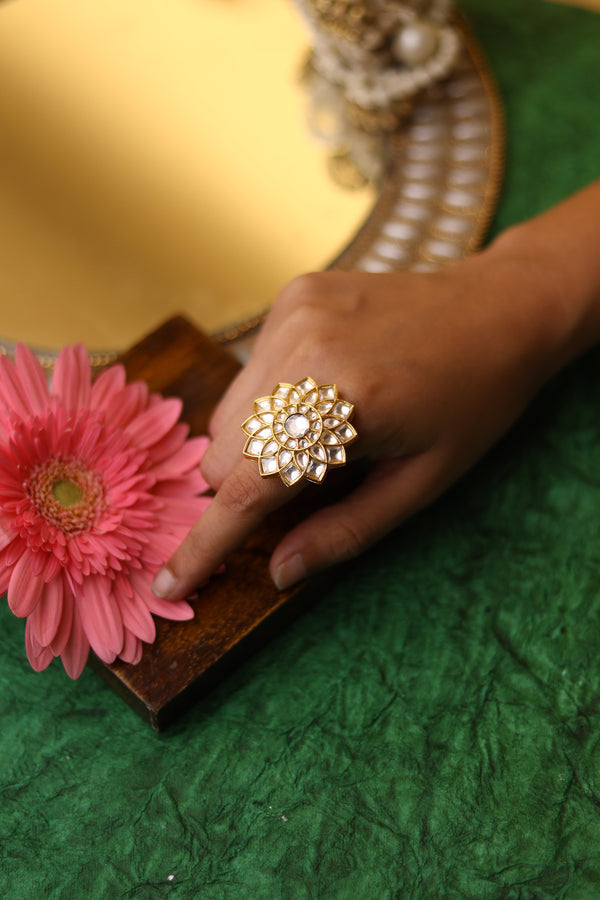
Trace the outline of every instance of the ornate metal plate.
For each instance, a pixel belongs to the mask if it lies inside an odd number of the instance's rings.
[[[501,186],[505,152],[503,108],[494,80],[481,48],[461,16],[459,24],[464,46],[460,62],[450,79],[422,95],[404,130],[393,137],[384,151],[388,157],[387,173],[378,199],[370,216],[348,247],[331,263],[330,268],[382,273],[395,270],[432,271],[468,255],[479,248],[490,225]],[[239,341],[259,326],[263,317],[257,317],[218,334],[223,341]]]

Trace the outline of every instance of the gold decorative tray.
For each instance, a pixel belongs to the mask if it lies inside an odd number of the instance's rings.
[[[7,4],[0,7],[0,239],[3,249],[0,289],[3,298],[2,347],[7,353],[18,339],[34,346],[50,366],[59,346],[82,339],[100,365],[174,313],[183,313],[201,328],[228,341],[250,332],[283,284],[299,272],[334,266],[372,271],[436,267],[475,249],[484,235],[498,194],[503,151],[502,115],[493,82],[474,39],[463,29],[465,50],[461,64],[448,83],[420,98],[410,123],[385,149],[387,172],[381,187],[342,188],[328,173],[328,150],[312,138],[307,123],[307,99],[300,77],[308,47],[305,32],[292,7],[278,0],[190,3],[186,0],[132,0],[125,9],[119,0],[84,5],[74,0],[56,0],[52,3]]]

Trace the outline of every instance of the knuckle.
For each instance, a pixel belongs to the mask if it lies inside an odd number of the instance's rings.
[[[211,453],[209,448],[203,457],[200,463],[200,470],[202,475],[213,490],[218,490],[223,482],[226,474],[226,469],[224,464],[220,457],[215,453]]]
[[[308,273],[297,276],[285,286],[279,295],[277,302],[279,306],[289,309],[293,309],[306,304],[311,305],[322,291],[322,273]]]
[[[341,518],[336,524],[335,529],[332,531],[331,550],[332,557],[338,561],[342,561],[351,559],[359,555],[364,549],[366,545],[365,535],[362,532],[358,524]]]
[[[221,485],[218,495],[220,503],[230,513],[237,516],[248,516],[259,510],[261,498],[259,487],[255,482],[232,473]]]

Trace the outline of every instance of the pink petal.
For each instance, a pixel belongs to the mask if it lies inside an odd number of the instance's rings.
[[[136,665],[140,662],[143,648],[141,640],[125,628],[123,646],[119,656],[124,662],[134,665]]]
[[[122,481],[117,481],[111,485],[108,498],[109,502],[120,508],[124,506],[131,506],[139,502],[139,494],[146,493],[155,485],[155,479],[152,473],[143,473],[134,475]]]
[[[95,453],[100,443],[103,433],[103,427],[100,421],[86,410],[79,412],[74,423],[71,438],[71,444],[73,451],[78,457],[86,460],[93,465]]]
[[[28,621],[36,638],[43,647],[48,647],[53,641],[57,633],[61,620],[63,609],[63,583],[62,578],[58,578],[45,585],[39,602],[29,617]]]
[[[77,607],[83,628],[92,648],[99,658],[108,663],[113,662],[120,651],[123,643],[123,625],[117,602],[112,592],[112,585],[108,579],[92,576],[85,580],[79,593],[77,601]]]
[[[15,355],[15,367],[27,396],[31,411],[35,414],[40,414],[46,409],[49,396],[49,391],[47,379],[40,363],[33,353],[26,345],[19,343],[16,348]]]
[[[202,475],[199,468],[195,468],[178,478],[169,478],[159,482],[156,486],[153,492],[155,496],[166,497],[176,497],[185,498],[191,495],[204,493],[210,488]]]
[[[116,428],[123,428],[130,422],[132,418],[145,408],[147,402],[148,388],[143,382],[134,382],[129,384],[118,394],[112,397],[106,405],[105,412],[106,422]]]
[[[77,679],[81,674],[87,661],[89,653],[89,643],[80,620],[76,607],[74,606],[71,633],[67,644],[61,655],[63,665],[68,676],[72,679]]]
[[[105,411],[112,398],[125,387],[126,379],[125,368],[119,364],[111,367],[105,370],[97,377],[92,386],[90,400],[90,408]]]
[[[150,611],[166,619],[180,621],[188,620],[194,617],[194,611],[186,601],[170,601],[155,597],[150,588],[150,584],[152,580],[152,574],[137,571],[131,573],[130,580],[133,588],[143,601],[148,607]]]
[[[44,565],[40,574],[41,574],[43,581],[47,583],[53,581],[58,575],[62,568],[61,564],[54,553],[46,553],[45,558]]]
[[[199,515],[198,508],[202,511],[211,504],[211,498],[190,498],[188,499],[174,498],[164,498],[164,509],[161,518],[171,526],[191,526],[195,522]],[[192,499],[196,502],[193,506],[191,502]]]
[[[112,456],[99,460],[98,467],[103,474],[107,484],[111,484],[115,478],[126,478],[138,471],[145,460],[145,454],[143,452],[133,454],[129,451],[123,451],[119,452],[114,452]]]
[[[4,564],[7,566],[13,567],[21,556],[26,552],[27,545],[24,539],[18,537],[10,544],[9,544],[4,552]]]
[[[10,525],[11,520],[7,517],[0,515],[0,551],[4,550],[15,538],[15,534]]]
[[[14,480],[20,481],[18,467],[21,461],[4,446],[0,446],[0,470],[5,478],[11,481]]]
[[[31,414],[26,392],[13,366],[5,355],[0,355],[0,396],[4,401],[8,409],[15,413],[21,418],[28,418]]]
[[[13,569],[8,589],[8,604],[13,613],[19,617],[29,616],[37,605],[42,594],[44,583],[42,579],[32,576],[31,567],[32,555],[28,553],[23,553],[16,563]]]
[[[182,476],[198,466],[204,455],[204,454],[210,443],[209,438],[205,437],[188,439],[181,449],[165,460],[153,466],[153,472],[157,478],[163,479]],[[204,481],[205,486],[204,490],[208,489],[208,483]]]
[[[55,656],[59,656],[63,653],[71,635],[73,620],[74,601],[73,594],[69,585],[65,583],[63,578],[63,598],[62,613],[60,621],[54,637],[51,642],[51,647]]]
[[[38,672],[43,671],[52,662],[54,655],[49,647],[41,647],[33,634],[29,619],[27,620],[25,632],[25,646],[28,659],[32,668]]]
[[[146,448],[158,442],[177,422],[181,414],[183,404],[179,398],[169,398],[142,412],[126,425],[125,430],[129,435],[136,445]]]
[[[155,640],[156,632],[154,621],[147,607],[138,595],[135,592],[131,597],[127,597],[122,592],[118,599],[119,607],[121,612],[124,628],[131,633],[147,643],[151,643]],[[119,654],[123,659],[123,653]]]
[[[11,575],[11,569],[3,568],[0,563],[0,596],[3,596],[7,593]]]
[[[79,343],[72,346],[67,346],[61,350],[55,366],[53,378],[53,394],[59,398],[66,409],[72,412],[89,406],[89,402],[91,390],[91,369],[88,354],[83,344]]]
[[[177,534],[167,531],[165,526],[164,530],[153,531],[152,540],[141,552],[141,558],[145,565],[155,565],[157,568],[170,558],[185,536],[185,533]]]
[[[152,461],[156,464],[167,459],[176,453],[184,443],[190,429],[188,425],[184,423],[178,423],[158,442],[150,448],[150,456]]]
[[[123,508],[122,513],[122,518],[123,528],[127,527],[134,530],[148,528],[154,525],[155,516],[152,512],[137,509]],[[140,534],[140,539],[143,537]]]
[[[148,597],[145,597],[145,601],[152,613],[160,616],[165,619],[177,621],[185,621],[194,618],[194,611],[190,605],[185,601],[169,601],[164,599],[158,598],[152,594]]]

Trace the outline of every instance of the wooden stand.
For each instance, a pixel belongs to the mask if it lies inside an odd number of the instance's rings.
[[[299,588],[277,592],[268,574],[268,561],[285,528],[294,522],[286,509],[269,519],[227,562],[225,574],[213,578],[194,603],[195,619],[184,623],[169,622],[156,617],[157,637],[154,644],[145,646],[141,662],[135,666],[118,661],[108,667],[94,657],[91,664],[119,694],[157,730],[161,729],[254,650],[284,626],[300,609],[306,599],[299,600]],[[201,334],[183,318],[177,318],[169,321],[122,357],[130,380],[145,380],[152,390],[180,397],[184,402],[183,419],[190,423],[192,434],[206,434],[210,413],[240,366],[218,343]],[[306,495],[312,495],[310,488],[304,492],[302,505],[294,504],[295,518],[306,512]],[[319,487],[320,499],[324,499],[323,488]]]

